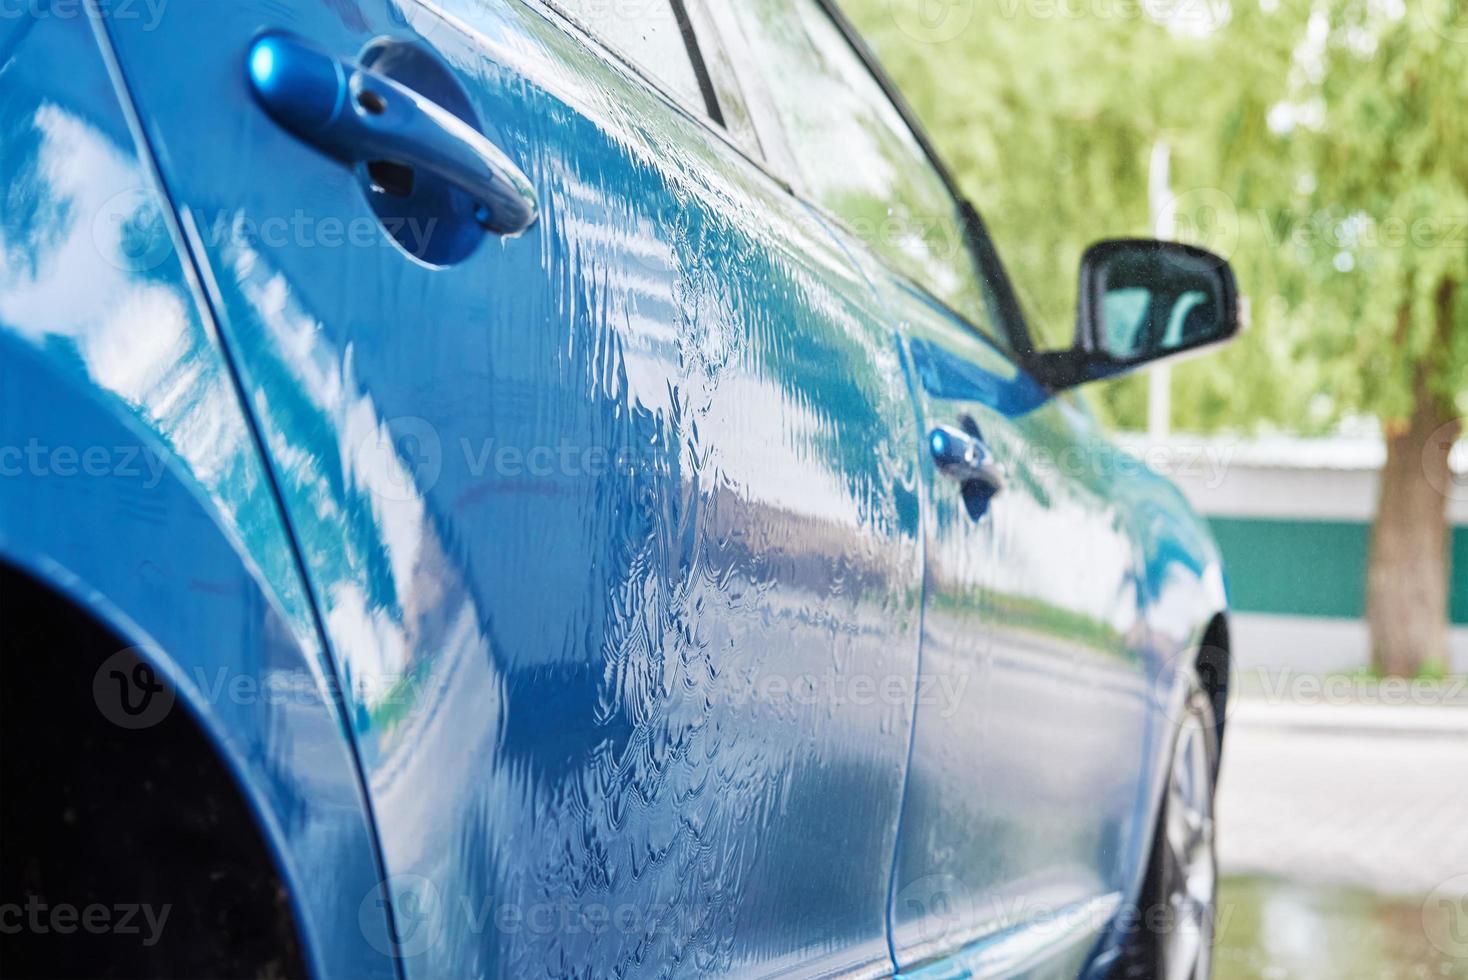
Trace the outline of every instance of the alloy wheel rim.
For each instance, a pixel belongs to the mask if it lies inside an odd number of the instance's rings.
[[[1168,891],[1170,919],[1165,949],[1166,976],[1171,980],[1210,977],[1217,873],[1214,844],[1213,761],[1209,750],[1211,729],[1205,701],[1196,693],[1190,699],[1174,747],[1166,810],[1166,843],[1173,872]]]

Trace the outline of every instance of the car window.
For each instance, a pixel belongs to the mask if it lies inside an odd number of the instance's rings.
[[[703,108],[706,103],[684,29],[674,5],[675,0],[547,0],[550,6],[560,11],[606,45],[655,79],[690,106]]]
[[[915,136],[843,34],[815,0],[736,0],[739,22],[786,131],[806,191],[879,254],[993,338],[1001,336],[967,244],[957,203]]]

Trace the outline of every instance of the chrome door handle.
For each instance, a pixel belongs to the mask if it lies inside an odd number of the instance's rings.
[[[1000,492],[1007,482],[1004,469],[985,443],[977,436],[953,426],[939,425],[932,429],[929,435],[929,447],[939,472],[963,484],[980,483],[992,493]]]
[[[348,166],[382,160],[422,169],[463,190],[477,202],[475,218],[486,229],[506,236],[527,230],[537,219],[537,201],[530,182],[498,148],[474,128],[434,102],[394,80],[364,68],[335,59],[291,35],[279,31],[263,34],[252,43],[248,58],[248,79],[256,99],[278,124],[318,150]]]

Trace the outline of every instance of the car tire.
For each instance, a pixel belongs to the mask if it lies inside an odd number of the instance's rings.
[[[1192,670],[1174,733],[1170,766],[1140,901],[1127,923],[1123,950],[1112,976],[1129,980],[1206,980],[1211,974],[1218,872],[1214,836],[1214,803],[1219,753],[1218,729],[1212,699]]]

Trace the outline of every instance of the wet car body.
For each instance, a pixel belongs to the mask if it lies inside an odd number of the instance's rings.
[[[66,13],[59,5],[0,26],[0,132],[9,198],[0,228],[0,447],[0,561],[62,595],[156,670],[234,776],[278,871],[309,972],[324,977],[1080,974],[1108,969],[1144,880],[1186,667],[1220,630],[1226,604],[1217,549],[1177,490],[1113,450],[1080,400],[1042,385],[1028,368],[1023,321],[990,259],[983,330],[815,196],[768,96],[758,40],[728,12],[673,6],[696,86],[658,75],[564,10],[513,0],[246,2]],[[533,221],[500,234],[450,189],[326,153],[272,115],[255,52],[265,36],[375,71],[447,110],[493,145],[533,195]],[[927,435],[945,424],[981,438],[1004,467],[1003,489],[974,496],[938,472]],[[976,216],[951,200],[966,235],[988,249]]]

